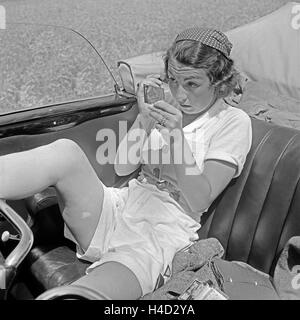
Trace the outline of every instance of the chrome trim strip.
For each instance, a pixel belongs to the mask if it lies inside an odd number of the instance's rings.
[[[0,199],[0,210],[2,211],[2,215],[17,228],[21,235],[21,240],[15,248],[9,255],[5,260],[5,267],[12,267],[17,268],[24,259],[30,250],[32,246],[33,242],[33,234],[31,230],[21,216],[17,213],[8,205],[7,205],[5,201]]]

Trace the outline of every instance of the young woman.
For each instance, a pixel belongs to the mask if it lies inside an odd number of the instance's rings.
[[[224,34],[216,30],[196,27],[185,30],[179,34],[165,56],[165,77],[171,93],[167,98],[151,105],[144,102],[144,84],[156,87],[166,86],[158,76],[150,76],[140,83],[137,93],[140,114],[119,147],[115,165],[116,174],[126,175],[141,166],[139,178],[130,180],[128,187],[118,189],[105,186],[98,178],[84,153],[74,141],[64,139],[27,151],[0,157],[0,199],[18,199],[27,197],[51,185],[57,189],[61,211],[66,225],[66,236],[76,242],[78,257],[93,262],[85,276],[74,283],[95,288],[111,299],[136,299],[160,286],[170,278],[172,261],[175,253],[186,248],[198,239],[197,231],[200,227],[201,216],[232,179],[240,174],[251,145],[251,123],[249,117],[242,111],[226,104],[223,98],[229,95],[237,83],[238,76],[230,56],[232,45]],[[134,161],[119,162],[125,143],[127,150],[131,150],[129,136],[135,129],[141,139],[137,158],[127,156]]]

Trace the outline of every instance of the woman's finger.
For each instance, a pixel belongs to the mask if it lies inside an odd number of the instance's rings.
[[[163,115],[158,112],[152,111],[152,109],[149,113],[150,116],[155,120],[159,122],[163,119],[166,118],[167,120],[167,118],[163,116]]]
[[[159,74],[151,74],[147,76],[146,75],[146,79],[152,78],[161,79],[161,75]]]
[[[163,82],[162,81],[159,77],[157,77],[150,75],[152,76],[147,76],[146,78],[141,81],[141,82],[148,83],[154,83],[160,86],[161,86]]]
[[[157,109],[168,113],[174,115],[180,114],[179,113],[180,111],[175,107],[171,105],[164,101],[156,101],[153,106]]]
[[[164,130],[169,130],[164,126],[163,126],[157,122],[156,124],[155,122],[155,128],[159,130],[160,132]]]
[[[148,80],[151,81],[153,83],[154,83],[160,87],[162,85],[162,81],[158,79],[154,78],[152,78]]]
[[[152,105],[149,105],[149,110],[155,114],[156,114],[160,115],[160,118],[165,117],[166,119],[170,119],[175,115],[168,113],[170,112],[167,112],[163,110],[156,108]]]

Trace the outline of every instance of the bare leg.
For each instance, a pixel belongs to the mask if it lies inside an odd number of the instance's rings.
[[[0,157],[0,198],[9,200],[25,198],[50,186],[54,186],[59,194],[61,210],[64,220],[82,249],[86,250],[92,238],[101,214],[103,201],[103,186],[84,153],[76,143],[67,139],[60,139],[50,144],[27,151],[7,155]],[[95,288],[112,298],[117,299],[126,298],[135,299],[141,296],[141,289],[138,281],[134,274],[124,265],[114,262],[108,262],[96,268],[89,274],[78,280],[78,283]]]
[[[82,277],[78,280],[72,283],[96,290],[114,300],[127,299],[137,299],[141,297],[142,291],[139,282],[133,272],[123,265],[117,262],[107,262],[92,270],[90,273]]]
[[[27,151],[11,154],[0,157],[0,198],[11,200],[24,198],[43,190],[49,186],[54,186],[59,195],[63,218],[77,241],[84,250],[88,247],[96,227],[101,214],[103,199],[103,186],[83,151],[73,140],[61,139],[50,144]]]

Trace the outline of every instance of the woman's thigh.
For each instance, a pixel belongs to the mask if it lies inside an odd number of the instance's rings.
[[[75,142],[65,139],[61,139],[48,146],[55,149],[54,153],[62,158],[58,166],[58,176],[56,180],[55,186],[58,193],[59,203],[63,218],[69,229],[76,240],[83,250],[86,250],[93,236],[98,224],[101,215],[103,202],[104,191],[104,187],[82,149]]]
[[[48,144],[26,151],[5,155],[0,157],[0,198],[10,200],[23,199],[43,190],[50,186],[54,186],[57,190],[61,211],[64,219],[74,237],[83,249],[85,250],[90,242],[98,223],[102,209],[104,189],[102,184],[85,154],[78,144],[71,140],[67,139],[60,139]]]

